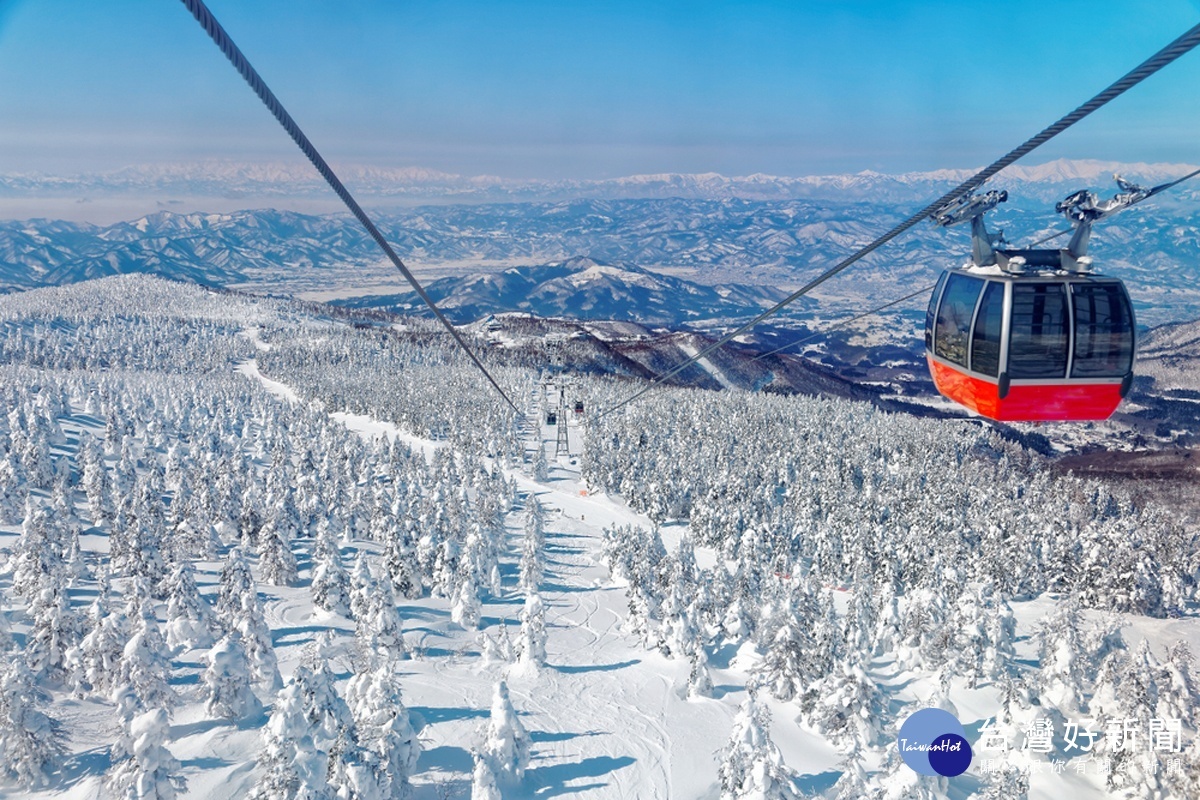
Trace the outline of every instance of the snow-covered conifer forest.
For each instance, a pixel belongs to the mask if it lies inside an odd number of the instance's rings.
[[[586,797],[771,798],[1186,798],[1200,796],[1198,526],[1171,508],[1139,504],[1114,486],[1055,474],[1040,457],[978,423],[911,418],[853,401],[663,388],[609,416],[595,414],[637,388],[632,380],[556,373],[538,348],[475,344],[524,413],[511,413],[431,323],[247,296],[132,275],[0,297],[0,795],[15,797],[495,798]],[[901,721],[928,706],[956,714],[976,752],[970,770],[954,778],[923,777],[902,762],[895,742]],[[564,393],[588,411],[566,410],[570,455],[555,456],[556,432],[546,421]]]

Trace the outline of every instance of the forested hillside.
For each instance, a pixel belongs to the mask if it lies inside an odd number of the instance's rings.
[[[853,401],[678,389],[660,389],[610,415],[600,413],[641,385],[640,380],[557,374],[549,354],[481,351],[522,412],[513,414],[429,323],[207,290],[138,275],[0,298],[0,680],[0,784],[9,796],[402,798],[596,796],[903,798],[1184,797],[1198,793],[1196,593],[1200,567],[1196,522],[1094,482],[1052,474],[1043,458],[973,422],[912,419]],[[956,778],[922,778],[898,759],[897,725],[916,709],[932,706],[956,712],[978,752],[971,770]],[[1062,745],[1065,726],[1085,719],[1098,736],[1086,760]],[[564,401],[568,453],[555,459],[556,430],[546,419]],[[1151,749],[1151,733],[1166,725],[1179,748]],[[1136,723],[1146,746],[1128,746],[1126,723]],[[1055,744],[1021,747],[1049,727]]]

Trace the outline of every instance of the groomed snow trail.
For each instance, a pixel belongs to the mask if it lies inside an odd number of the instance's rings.
[[[418,797],[469,797],[470,750],[479,740],[477,730],[486,719],[493,683],[506,676],[514,704],[533,740],[533,759],[522,788],[505,796],[524,797],[582,796],[599,798],[716,797],[716,753],[725,745],[734,712],[743,695],[744,675],[713,670],[718,699],[685,700],[687,664],[644,649],[622,626],[627,612],[624,588],[612,583],[601,557],[601,533],[607,525],[651,525],[615,498],[586,493],[576,466],[565,458],[551,462],[549,479],[541,484],[518,470],[509,471],[526,499],[536,497],[546,513],[546,570],[541,592],[547,611],[547,664],[535,672],[484,660],[479,643],[479,632],[495,635],[506,622],[509,637],[517,639],[523,599],[515,587],[522,515],[515,513],[509,517],[509,549],[504,560],[505,594],[484,602],[480,631],[466,631],[449,621],[448,602],[431,597],[400,604],[408,642],[424,652],[423,657],[402,663],[400,677],[409,709],[424,720],[424,750],[415,781]],[[267,610],[279,646],[301,650],[317,625],[353,630],[349,621],[314,614],[306,590],[261,588],[271,599]],[[442,445],[405,434],[393,425],[363,416],[333,411],[330,416],[367,438],[394,436],[425,452]],[[294,403],[297,395],[286,385],[266,379],[251,360],[238,369],[281,398]],[[537,439],[553,453],[553,428],[538,428]],[[581,429],[571,424],[572,452],[578,452]],[[280,659],[285,674],[294,667],[298,654]]]

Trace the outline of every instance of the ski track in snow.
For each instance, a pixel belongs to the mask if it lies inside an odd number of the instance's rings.
[[[256,359],[250,359],[238,365],[236,371],[252,379],[259,381],[268,392],[290,403],[299,403],[300,399],[296,392],[285,384],[269,379],[260,372]]]
[[[721,384],[722,388],[728,389],[736,387],[712,361],[706,357],[697,360],[697,364],[703,368],[716,380]],[[699,351],[695,346],[685,342],[681,342],[676,345],[690,358],[694,358]]]

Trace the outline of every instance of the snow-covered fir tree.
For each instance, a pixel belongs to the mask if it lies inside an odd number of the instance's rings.
[[[171,709],[176,699],[176,694],[169,681],[172,670],[170,651],[151,607],[148,603],[143,605],[134,624],[131,638],[125,645],[117,670],[116,683],[130,686],[140,701],[143,709]]]
[[[65,577],[68,582],[88,581],[94,579],[94,574],[82,547],[80,539],[80,526],[72,523],[65,532],[65,547],[63,555]]]
[[[604,531],[603,553],[614,579],[625,581],[629,612],[626,623],[630,631],[641,639],[644,644],[657,647],[661,641],[658,626],[662,596],[666,575],[665,566],[670,563],[657,527],[650,530],[627,526],[609,528]]]
[[[473,762],[471,792],[470,796],[471,800],[502,800],[502,795],[499,788],[497,780],[489,760],[477,751],[472,751]]]
[[[31,598],[41,592],[45,583],[57,581],[65,571],[62,555],[61,533],[56,523],[52,521],[46,508],[31,497],[27,500],[20,535],[9,567],[12,577],[12,590],[17,596]]]
[[[350,597],[351,614],[356,619],[365,618],[369,615],[373,596],[376,590],[376,582],[372,572],[370,561],[366,552],[360,550],[356,556],[350,579],[351,590]]]
[[[1067,716],[1077,715],[1086,708],[1085,693],[1089,687],[1088,664],[1089,660],[1084,648],[1083,635],[1079,625],[1080,615],[1078,604],[1068,597],[1059,603],[1054,610],[1043,622],[1039,632],[1040,694],[1044,704],[1051,705]]]
[[[7,613],[1,602],[0,604],[0,658],[8,654],[15,646]]]
[[[1159,719],[1179,719],[1181,723],[1195,729],[1200,721],[1200,676],[1197,675],[1194,658],[1189,643],[1185,640],[1180,640],[1169,648],[1162,666],[1163,672],[1156,711]]]
[[[273,642],[256,585],[250,571],[249,565],[239,547],[233,547],[230,551],[222,568],[216,606],[218,618],[223,628],[228,631],[237,630],[241,635],[256,684],[266,685],[276,690],[281,684]]]
[[[547,482],[549,474],[549,469],[545,451],[545,447],[540,438],[535,442],[534,455],[531,471],[534,480],[540,482]]]
[[[58,577],[50,575],[45,578],[29,606],[28,612],[32,622],[26,641],[25,658],[35,673],[53,681],[63,681],[69,673],[68,653],[79,643],[84,622],[71,603],[68,586]]]
[[[114,687],[123,653],[131,633],[131,623],[122,611],[112,608],[106,575],[102,575],[97,595],[89,609],[85,626],[86,632],[79,644],[68,653],[67,662],[75,692],[79,696],[91,693],[106,697]]]
[[[522,782],[531,757],[531,740],[511,703],[507,683],[502,679],[495,686],[489,720],[483,730],[483,740],[479,748],[480,756],[487,761],[500,787],[514,786]]]
[[[45,713],[50,697],[37,686],[35,676],[19,657],[0,665],[0,777],[26,787],[39,788],[48,781],[49,773],[64,752],[62,727],[60,723]]]
[[[812,681],[820,677],[813,663],[816,648],[812,632],[813,619],[807,615],[816,611],[808,602],[805,591],[797,580],[794,586],[786,588],[771,611],[770,617],[762,622],[759,627],[762,632],[771,632],[763,658],[755,670],[755,683],[779,700],[790,701],[802,695]]]
[[[0,448],[0,522],[7,524],[18,522],[21,518],[21,512],[29,491],[20,478],[18,465],[14,463],[11,453],[4,452]]]
[[[234,547],[229,550],[220,573],[219,588],[215,607],[218,615],[225,626],[229,628],[242,612],[243,598],[247,594],[256,592],[256,586],[248,563],[240,547]]]
[[[855,743],[850,746],[845,758],[845,768],[827,794],[833,800],[884,800],[884,791],[867,771],[864,765],[868,755],[875,761],[880,760],[878,752]]]
[[[210,715],[233,721],[240,721],[254,718],[262,712],[262,705],[253,691],[251,667],[239,632],[235,629],[222,638],[206,655],[207,667],[201,677],[206,697],[205,711]]]
[[[545,523],[543,509],[537,498],[531,495],[528,502],[524,523],[519,573],[519,588],[526,592],[538,590],[544,576],[544,554],[545,542],[544,527]]]
[[[311,588],[314,604],[327,612],[345,615],[350,614],[350,579],[343,565],[337,539],[332,527],[327,524],[323,524],[318,527],[312,572]]]
[[[474,569],[464,569],[460,575],[455,592],[452,599],[451,617],[454,622],[469,630],[476,630],[480,622],[481,612],[481,601],[479,595],[479,586],[476,580]]]
[[[898,748],[888,748],[884,769],[873,779],[880,789],[878,796],[883,800],[941,800],[949,796],[950,785],[945,777],[921,775],[914,770],[900,757]]]
[[[384,659],[397,661],[409,658],[409,651],[403,636],[402,621],[393,595],[390,581],[383,580],[376,583],[376,587],[368,599],[368,604],[364,613],[355,619],[355,627],[356,637],[362,647]]]
[[[693,648],[689,656],[689,670],[687,682],[687,696],[692,699],[711,697],[714,689],[712,678],[709,669],[709,661],[706,649],[702,645]]]
[[[982,620],[970,621],[964,614],[962,623],[965,627],[978,629],[981,634],[978,640],[969,637],[966,641],[975,643],[976,662],[970,676],[977,682],[981,678],[992,683],[1011,673],[1016,667],[1016,622],[1012,608],[1006,600],[989,592],[982,597]]]
[[[1027,800],[1029,788],[1029,777],[1027,773],[1017,768],[1008,768],[994,772],[986,784],[980,796],[981,800]]]
[[[694,606],[695,594],[689,582],[672,576],[660,608],[661,622],[660,648],[665,655],[677,658],[689,658],[692,651],[703,645],[704,636],[698,619],[699,615]]]
[[[481,651],[485,664],[508,664],[512,662],[517,653],[517,649],[508,632],[508,621],[504,620],[498,625],[495,634],[484,631],[480,633],[479,640]]]
[[[545,618],[545,607],[540,594],[534,591],[527,594],[520,618],[521,622],[519,645],[519,662],[525,670],[535,671],[545,664],[547,636]]]
[[[352,727],[349,711],[335,689],[329,673],[323,666],[317,670],[301,664],[278,694],[264,731],[264,745],[258,757],[262,772],[250,796],[259,800],[282,800],[294,798],[336,798],[338,790],[331,774],[331,753]],[[343,758],[350,755],[339,749]]]
[[[131,752],[128,758],[115,764],[109,773],[108,788],[112,796],[124,800],[172,800],[186,788],[186,781],[180,773],[181,764],[166,747],[169,737],[169,718],[165,709],[155,708],[133,717],[129,724],[127,735],[130,741]]]
[[[286,528],[287,523],[278,515],[271,517],[258,533],[258,550],[260,569],[264,581],[275,586],[291,586],[298,581],[298,566],[290,544],[290,535]]]
[[[736,715],[728,744],[721,752],[718,773],[722,800],[791,800],[800,796],[794,785],[794,775],[786,766],[779,751],[770,738],[768,711],[751,693]]]
[[[205,648],[213,644],[218,623],[210,603],[206,597],[200,593],[195,581],[193,566],[187,560],[175,563],[163,587],[167,596],[166,629],[166,640],[169,646],[182,649]]]
[[[399,598],[410,599],[420,598],[423,593],[423,583],[416,553],[414,533],[411,527],[412,519],[403,520],[403,527],[386,541],[383,554],[383,567],[391,582],[395,593]]]
[[[375,784],[384,798],[407,798],[412,790],[410,780],[415,772],[421,746],[402,698],[400,686],[396,679],[394,665],[382,659],[374,669],[368,667],[350,679],[346,689],[346,700],[353,718],[356,741],[362,760],[373,772]]]
[[[838,742],[856,742],[866,745],[874,745],[879,738],[887,718],[885,699],[876,680],[869,674],[866,663],[856,660],[847,660],[842,662],[831,672],[812,686],[803,706],[803,718],[814,730]]]

